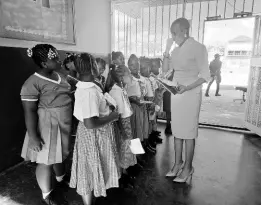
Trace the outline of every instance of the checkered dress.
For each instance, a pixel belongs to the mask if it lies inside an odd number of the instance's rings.
[[[71,174],[70,187],[77,189],[77,193],[81,195],[85,195],[89,194],[94,191],[94,197],[106,196],[106,189],[117,187],[119,186],[118,181],[120,177],[120,172],[119,168],[117,164],[116,155],[116,148],[115,137],[114,137],[112,124],[108,124],[101,128],[95,129],[88,129],[84,126],[83,122],[79,122],[73,156],[72,169]]]
[[[133,166],[137,163],[136,156],[131,152],[130,145],[130,140],[134,139],[133,138],[133,136],[131,126],[130,117],[126,118],[120,118],[120,120],[119,121],[114,123],[114,128],[116,141],[118,154],[119,160],[119,166],[124,169],[126,169],[131,166]]]

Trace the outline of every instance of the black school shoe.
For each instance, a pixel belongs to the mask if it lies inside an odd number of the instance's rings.
[[[63,191],[67,191],[71,188],[69,187],[70,181],[70,176],[66,175],[62,178],[64,179],[60,182],[57,182],[56,186],[57,188],[62,190]]]
[[[54,195],[54,191],[53,191],[44,199],[42,199],[42,203],[46,205],[59,205],[59,202],[55,199]]]
[[[159,135],[157,131],[153,131],[150,135],[149,137],[152,142],[157,144],[161,144],[162,143],[162,139],[159,137],[160,133]]]
[[[42,199],[42,203],[46,205],[68,205],[69,203],[65,200],[63,196],[62,197],[60,192],[59,194],[58,192],[54,190],[44,199]]]
[[[147,148],[148,151],[154,154],[156,153],[156,144],[154,140],[153,136],[152,134],[149,138],[149,142]]]
[[[156,150],[153,146],[149,145],[148,144],[147,150],[152,154],[156,154]]]
[[[120,188],[126,188],[133,189],[134,187],[134,179],[128,175],[126,174],[122,174],[121,178],[119,180]]]
[[[135,166],[131,166],[127,168],[127,172],[128,174],[131,178],[131,179],[135,180],[136,178],[142,170],[142,168],[137,164],[133,165]]]
[[[151,132],[159,136],[161,135],[161,132],[159,131],[153,131]]]

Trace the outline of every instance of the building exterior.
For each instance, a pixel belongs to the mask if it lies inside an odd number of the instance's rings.
[[[225,57],[223,63],[224,63],[223,70],[224,68],[226,73],[233,73],[235,77],[236,75],[237,77],[237,85],[246,86],[248,83],[248,79],[247,77],[249,73],[250,67],[250,61],[252,53],[252,40],[250,37],[244,36],[239,36],[229,41],[226,47],[225,53]]]

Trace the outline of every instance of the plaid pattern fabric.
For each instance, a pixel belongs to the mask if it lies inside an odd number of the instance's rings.
[[[131,125],[133,137],[135,140],[135,138],[139,138],[142,142],[144,140],[143,129],[143,117],[144,119],[142,108],[134,103],[131,103],[132,108],[133,110],[133,114],[130,118]]]
[[[117,122],[114,123],[114,127],[116,139],[117,148],[118,148],[119,166],[122,168],[126,169],[131,166],[134,166],[137,162],[136,157],[131,151],[129,145],[130,147],[130,140],[134,139],[133,138],[131,127],[130,117],[126,118],[122,118]]]
[[[148,118],[149,126],[148,133],[149,135],[152,131],[157,129],[155,117],[154,120],[150,120],[150,116],[155,115],[155,106],[153,106],[150,104],[148,104],[147,107]],[[150,101],[154,102],[152,101],[154,101],[154,97],[145,97],[145,100]]]
[[[31,143],[30,138],[27,132],[25,137],[21,155],[26,161],[37,162],[35,163],[50,165],[54,164],[61,163],[66,159],[70,151],[70,145],[72,117],[72,109],[71,104],[63,107],[49,108],[38,108],[38,116],[39,120],[38,127],[39,133],[45,143],[41,151],[40,152],[36,152],[30,149]]]
[[[113,133],[112,124],[105,125],[104,127],[96,129],[87,129],[83,123],[84,122],[79,122],[73,156],[72,168],[71,172],[70,187],[76,188],[78,194],[82,195],[86,195],[91,193],[93,190],[95,197],[106,196],[106,189],[117,187],[119,186],[118,181],[120,177],[120,170],[117,164],[117,156],[115,138]]]

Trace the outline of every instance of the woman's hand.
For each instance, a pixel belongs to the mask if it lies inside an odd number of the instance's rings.
[[[178,94],[181,94],[187,91],[188,91],[188,87],[180,84],[178,84]]]
[[[39,137],[31,137],[30,140],[30,149],[36,152],[40,152],[42,150],[42,146],[45,144],[43,140]]]
[[[166,48],[165,52],[168,53],[169,53],[170,50],[172,46],[174,41],[173,40],[172,38],[168,38],[166,44]]]

